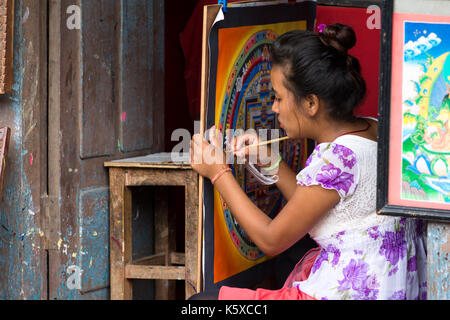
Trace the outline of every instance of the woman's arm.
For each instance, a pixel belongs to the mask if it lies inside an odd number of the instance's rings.
[[[278,169],[278,173],[279,181],[275,184],[280,191],[286,200],[290,200],[295,192],[297,184],[296,175],[293,170],[289,167],[287,163],[283,161],[281,161]]]
[[[247,196],[229,171],[223,171],[229,166],[225,164],[225,154],[218,148],[214,148],[199,135],[194,135],[191,145],[191,165],[194,170],[203,176],[212,179],[216,179],[215,186],[231,211],[234,217],[252,240],[266,255],[273,256],[279,254],[291,246],[300,239],[330,210],[339,202],[340,197],[337,191],[325,189],[320,186],[300,186],[295,183],[295,177],[293,173],[289,173],[287,165],[282,164],[280,170],[281,186],[285,191],[289,199],[287,204],[273,220],[269,217],[254,204]],[[219,163],[210,161],[215,158],[220,159]],[[215,146],[219,145],[218,141],[212,139]]]
[[[264,253],[270,256],[274,256],[282,252],[287,249],[300,239],[305,236],[312,227],[330,210],[339,202],[340,198],[337,191],[325,189],[320,186],[312,186],[308,187],[296,185],[287,204],[277,216],[273,220],[269,217],[256,206],[245,194],[231,173],[227,173],[216,182],[215,186],[231,211],[234,217],[252,240]]]

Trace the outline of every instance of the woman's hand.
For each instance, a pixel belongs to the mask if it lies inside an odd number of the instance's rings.
[[[192,139],[190,148],[191,166],[194,171],[207,178],[212,179],[223,169],[228,168],[228,164],[226,162],[226,156],[223,150],[221,140],[222,142],[222,133],[215,134],[216,129],[214,125],[209,131],[209,136],[211,143],[209,143],[199,134],[195,134]]]
[[[257,165],[260,167],[269,167],[272,160],[273,162],[272,155],[271,145],[264,145],[256,147],[251,147],[251,145],[256,145],[261,142],[260,137],[255,133],[247,133],[233,138],[230,145],[232,153],[239,159],[245,159],[245,162],[249,162]],[[277,154],[279,153],[273,152]]]

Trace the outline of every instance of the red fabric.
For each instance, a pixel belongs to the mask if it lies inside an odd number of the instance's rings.
[[[192,118],[196,120],[200,119],[200,106],[201,84],[202,45],[203,17],[203,7],[206,5],[217,4],[218,0],[199,0],[185,28],[179,37],[181,46],[185,57],[185,73],[184,73],[190,113]],[[235,2],[239,0],[229,0],[228,3]]]
[[[283,288],[279,290],[270,290],[262,289],[252,290],[248,289],[225,287],[225,286],[220,289],[219,295],[219,300],[317,300],[294,287],[288,288]]]
[[[318,6],[316,14],[316,26],[323,24],[328,25],[336,23],[344,24],[352,27],[356,33],[357,41],[356,46],[348,52],[358,59],[360,63],[362,71],[362,75],[366,82],[367,88],[367,95],[365,100],[361,106],[356,110],[356,115],[361,116],[378,117],[379,76],[380,39],[380,29],[369,29],[367,26],[367,21],[373,14],[368,14],[366,8],[356,8],[336,7]],[[317,27],[314,32],[318,32]]]
[[[320,248],[316,248],[309,251],[299,262],[288,277],[282,289],[276,290],[258,289],[254,290],[241,288],[237,288],[222,286],[219,292],[219,300],[316,300],[316,299],[303,292],[295,287],[292,287],[292,283],[296,281],[303,281],[308,278],[312,267],[320,251]]]

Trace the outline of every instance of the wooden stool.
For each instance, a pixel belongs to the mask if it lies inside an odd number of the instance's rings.
[[[161,153],[147,156],[120,160],[105,163],[105,167],[109,167],[110,185],[110,287],[112,300],[132,300],[132,279],[157,279],[166,280],[163,282],[157,281],[155,290],[156,298],[165,299],[164,294],[156,294],[167,289],[167,280],[185,280],[185,293],[186,299],[200,291],[201,273],[198,227],[198,205],[199,201],[198,186],[198,174],[193,171],[189,164],[189,160],[186,155],[178,162],[172,162],[170,153]],[[173,246],[169,244],[169,232],[167,206],[167,199],[155,202],[155,255],[132,261],[132,193],[130,188],[135,186],[184,186],[185,190],[185,253],[172,252]],[[174,266],[170,264],[181,265]]]

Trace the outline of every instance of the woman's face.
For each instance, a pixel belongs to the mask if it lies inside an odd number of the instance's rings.
[[[271,73],[271,81],[275,96],[274,103],[271,110],[277,114],[280,127],[285,130],[287,135],[291,138],[298,138],[300,135],[299,121],[301,120],[301,116],[298,111],[297,103],[294,94],[284,86],[285,78],[282,67],[278,66],[273,66]]]

